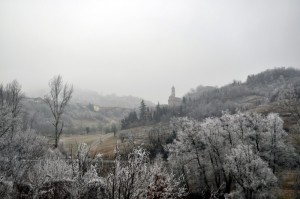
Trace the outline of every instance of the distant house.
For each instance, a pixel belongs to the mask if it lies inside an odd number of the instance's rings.
[[[97,105],[93,105],[95,106],[93,107],[95,112],[98,112],[100,109],[101,108]]]
[[[176,107],[181,105],[182,101],[182,99],[175,96],[175,87],[173,86],[171,91],[171,95],[169,97],[168,103],[169,107]]]
[[[100,106],[96,105],[90,103],[88,106],[88,107],[90,111],[98,112],[100,110]]]
[[[40,97],[36,97],[38,98],[33,98],[33,101],[37,103],[39,103],[43,102],[43,99]]]

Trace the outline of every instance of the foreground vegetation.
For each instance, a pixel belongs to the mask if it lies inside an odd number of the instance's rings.
[[[145,108],[143,118],[137,117],[136,123],[144,122],[143,126],[106,134],[90,133],[86,135],[64,135],[64,119],[63,114],[66,109],[53,115],[54,133],[44,136],[31,127],[30,120],[26,119],[22,104],[23,96],[20,85],[15,81],[5,86],[0,86],[0,198],[109,198],[113,199],[162,198],[241,198],[249,199],[260,198],[300,198],[300,171],[299,144],[295,138],[299,137],[300,111],[300,87],[294,79],[292,84],[284,85],[272,95],[268,102],[269,107],[268,111],[262,111],[262,106],[245,110],[223,111],[219,114],[219,109],[208,117],[203,118],[193,117],[174,117],[169,121],[158,121],[149,123],[149,111]],[[53,109],[52,104],[57,105],[64,101],[61,95],[54,99],[47,98],[49,107]],[[187,111],[190,106],[198,101],[193,101],[182,110]],[[170,116],[168,110],[164,116],[165,120]],[[211,96],[210,91],[203,96]],[[256,79],[254,75],[249,79]]]

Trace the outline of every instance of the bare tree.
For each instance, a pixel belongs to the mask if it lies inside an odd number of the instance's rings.
[[[58,147],[58,143],[63,130],[64,124],[63,119],[62,121],[62,116],[65,111],[65,109],[72,96],[73,90],[73,85],[63,84],[63,80],[61,76],[60,75],[55,77],[49,81],[50,92],[50,96],[49,94],[44,97],[44,100],[46,104],[50,107],[54,120],[52,124],[55,128],[54,141],[55,141],[54,145],[56,149]]]

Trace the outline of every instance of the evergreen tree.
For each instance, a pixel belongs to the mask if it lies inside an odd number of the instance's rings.
[[[140,110],[140,115],[139,119],[143,121],[144,120],[146,119],[145,115],[146,117],[146,109],[147,111],[146,106],[144,100],[142,100],[139,108]]]
[[[136,112],[137,111],[133,111],[129,113],[129,118],[128,118],[130,123],[133,123],[137,121],[138,119]]]
[[[128,128],[129,122],[128,124],[128,120],[129,119],[125,118],[121,120],[121,129],[125,129]]]
[[[129,113],[128,116],[127,116],[123,119],[121,121],[121,129],[125,129],[129,128],[133,124],[137,123],[138,119],[136,112],[137,111],[133,111]]]
[[[156,110],[154,118],[157,122],[159,122],[162,115],[162,110],[161,110],[159,102],[158,103],[156,107]]]
[[[146,121],[150,121],[154,118],[152,118],[152,113],[149,108],[149,107],[146,108],[145,119]]]
[[[184,104],[185,106],[186,102],[186,98],[184,96],[182,99],[182,104]]]

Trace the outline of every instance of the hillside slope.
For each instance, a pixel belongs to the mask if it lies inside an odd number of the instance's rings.
[[[132,110],[131,108],[113,107],[103,107],[96,105],[91,104],[87,105],[71,102],[66,108],[65,114],[63,116],[64,123],[65,129],[65,133],[69,133],[74,134],[89,131],[89,132],[98,131],[104,131],[108,128],[110,128],[113,123],[119,123],[120,120]],[[23,101],[23,105],[26,118],[31,128],[32,128],[43,134],[47,134],[53,132],[53,127],[51,123],[53,119],[49,108],[43,101],[41,98],[25,98]]]
[[[300,70],[293,68],[277,68],[273,69],[270,69],[255,75],[249,75],[245,82],[235,81],[229,84],[219,88],[215,87],[208,87],[200,86],[188,93],[184,97],[184,102],[183,106],[185,110],[186,115],[199,119],[214,116],[220,116],[223,111],[228,111],[232,113],[236,112],[238,110],[246,110],[253,109],[261,105],[267,104],[276,100],[280,91],[290,84],[298,84],[300,81]]]

